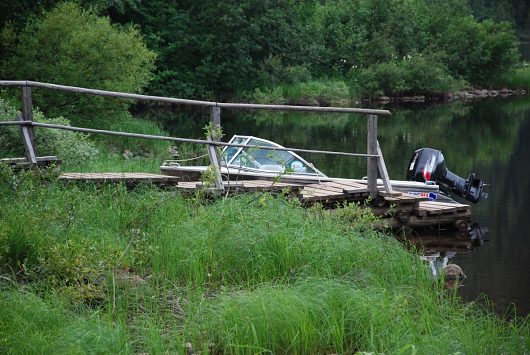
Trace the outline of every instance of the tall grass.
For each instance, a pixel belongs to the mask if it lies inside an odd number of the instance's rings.
[[[14,353],[24,354],[47,353],[110,353],[127,352],[128,348],[125,335],[121,326],[113,325],[101,319],[98,312],[91,312],[84,315],[75,314],[65,310],[65,306],[56,301],[45,301],[33,294],[12,290],[5,290],[0,293],[0,327],[1,331],[0,340],[0,352],[5,354]]]
[[[394,353],[524,353],[530,350],[529,320],[504,321],[472,304],[463,304],[454,293],[445,291],[430,279],[428,270],[414,254],[406,250],[392,238],[372,229],[373,216],[356,206],[349,206],[332,215],[318,209],[306,210],[295,202],[266,195],[244,196],[210,201],[199,195],[185,197],[172,190],[161,191],[146,185],[129,191],[124,186],[60,185],[48,176],[29,172],[16,175],[6,168],[0,168],[0,280],[1,326],[0,351],[6,353],[51,352],[153,353],[201,351],[205,353],[350,353],[358,351]]]
[[[93,159],[75,164],[68,163],[63,166],[63,171],[88,172],[143,172],[160,173],[160,166],[164,160],[171,158],[170,151],[171,142],[159,140],[143,139],[104,135],[93,135],[93,139],[97,142],[100,148],[100,152]],[[143,119],[134,118],[125,114],[122,118],[106,123],[106,127],[96,127],[110,130],[164,136],[168,135],[156,122]]]
[[[331,104],[334,106],[339,105],[350,104],[351,98],[348,87],[343,80],[329,80],[323,79],[318,80],[299,82],[288,84],[281,84],[272,89],[266,89],[264,90],[256,89],[253,95],[253,100],[259,103],[270,104],[298,104],[327,106]]]
[[[513,89],[523,89],[529,92],[530,90],[530,66],[527,62],[519,68],[518,68],[513,71],[502,76],[496,80],[497,84],[496,85],[504,86]]]

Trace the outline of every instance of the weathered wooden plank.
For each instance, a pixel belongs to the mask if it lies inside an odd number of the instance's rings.
[[[399,228],[404,226],[413,227],[423,227],[436,226],[434,227],[443,226],[448,226],[455,227],[463,222],[465,224],[470,222],[471,218],[471,211],[467,211],[462,213],[450,215],[445,215],[441,214],[439,215],[423,216],[411,215],[408,222],[404,223],[396,217],[384,218],[382,222],[394,228]]]
[[[304,188],[313,188],[325,191],[329,191],[339,193],[344,193],[342,188],[338,188],[331,186],[330,186],[325,183],[321,183],[323,184],[315,184],[305,185]]]
[[[58,180],[67,181],[79,181],[109,183],[123,182],[128,184],[132,184],[144,182],[148,182],[156,184],[167,184],[169,183],[176,184],[180,178],[163,175],[143,173],[62,173]]]
[[[335,196],[345,196],[343,192],[336,191],[338,192],[324,190],[318,188],[305,186],[302,191],[304,193],[302,194],[311,193],[322,194],[326,195]]]
[[[5,164],[23,167],[29,166],[31,165],[27,160],[27,158],[3,158],[1,159],[0,160],[0,164]],[[62,162],[63,161],[55,156],[43,156],[41,157],[36,157],[36,161],[37,165],[42,166],[44,166],[52,164],[61,164]]]
[[[248,187],[255,186],[266,187],[276,185],[273,181],[257,180],[242,180],[246,186],[250,186]]]
[[[434,205],[439,206],[445,206],[459,208],[470,208],[470,206],[465,204],[456,203],[444,202],[432,201],[428,201],[430,202]]]
[[[366,185],[356,186],[352,185],[351,187],[345,187],[343,188],[343,192],[347,194],[354,193],[362,191],[366,191],[371,192],[371,188],[370,190]]]
[[[335,181],[337,180],[328,182],[325,183],[332,185],[330,186],[335,186],[341,188],[363,188],[367,188],[367,185],[365,184],[360,183],[352,181]]]

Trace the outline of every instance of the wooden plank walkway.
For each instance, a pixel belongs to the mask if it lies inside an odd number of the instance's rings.
[[[471,213],[470,206],[465,204],[430,201],[427,198],[400,193],[388,194],[380,190],[376,199],[369,200],[369,191],[365,184],[347,181],[339,181],[305,184],[299,184],[276,182],[265,180],[238,180],[236,181],[223,181],[224,193],[232,194],[246,192],[269,192],[274,193],[287,192],[298,197],[303,204],[307,206],[318,203],[322,204],[327,208],[336,208],[346,202],[360,202],[363,206],[371,208],[374,214],[382,217],[383,224],[392,228],[446,226],[466,230],[471,220]],[[142,182],[147,182],[164,186],[172,186],[186,193],[193,193],[197,191],[207,191],[208,193],[219,194],[220,192],[206,185],[200,181],[180,181],[179,177],[144,173],[64,173],[58,179],[62,181],[78,181],[102,183],[115,183],[122,182],[129,186],[134,186]]]
[[[240,180],[238,181],[224,181],[223,186],[225,191],[236,192],[266,192],[264,191],[273,192],[280,192],[285,190],[289,190],[297,194],[303,187],[303,185],[297,184],[274,182],[262,180]],[[201,190],[208,190],[213,192],[213,186],[208,186],[200,181],[179,181],[176,187],[187,192],[193,192]]]
[[[29,163],[26,158],[0,158],[0,164],[5,164],[16,167],[21,168],[26,168],[31,167],[30,161]],[[63,162],[58,157],[54,156],[41,156],[36,158],[36,162],[38,167],[43,167],[53,165],[59,165]]]
[[[118,183],[122,182],[129,186],[133,186],[143,182],[151,183],[157,185],[174,185],[178,182],[179,178],[165,175],[145,173],[64,173],[60,175],[59,180],[65,182],[78,181],[82,182],[105,183]]]

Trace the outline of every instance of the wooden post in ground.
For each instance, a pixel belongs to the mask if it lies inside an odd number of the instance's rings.
[[[378,157],[367,157],[367,186],[370,190],[370,197],[374,199],[377,197],[377,181],[378,161]],[[370,114],[368,117],[367,149],[367,154],[374,155],[378,155],[377,142],[377,115]]]
[[[209,144],[208,147],[208,153],[211,165],[215,171],[215,188],[218,190],[224,190],[222,178],[220,171],[220,167],[219,160],[217,155],[216,146]],[[220,129],[220,107],[211,107],[210,120],[214,129]],[[214,137],[208,136],[208,140],[213,141],[214,139],[218,141],[221,137]]]
[[[23,110],[23,117],[25,121],[33,121],[32,108],[32,92],[31,87],[26,86],[22,87]],[[28,126],[28,131],[32,141],[34,147],[34,129],[32,126]]]
[[[21,125],[20,127],[24,145],[25,147],[26,158],[29,164],[33,165],[37,164],[37,162],[33,144],[30,135],[29,130],[27,125]],[[23,115],[19,113],[18,115],[19,121],[24,121]]]
[[[21,126],[21,131],[23,138],[25,147],[26,157],[30,164],[36,164],[35,156],[36,157],[35,151],[34,136],[34,128],[31,126]],[[22,116],[19,116],[19,120],[33,122],[32,107],[32,98],[31,87],[23,86],[22,89],[22,95],[23,109]]]

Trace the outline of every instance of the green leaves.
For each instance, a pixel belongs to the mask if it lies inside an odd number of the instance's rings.
[[[151,78],[151,71],[154,65],[155,53],[146,48],[138,29],[133,26],[119,28],[111,24],[108,18],[99,17],[91,10],[83,10],[73,3],[61,3],[25,28],[16,38],[16,44],[10,50],[12,54],[4,59],[0,75],[6,79],[21,79],[32,80],[116,91],[139,92],[145,87]],[[34,102],[42,111],[51,116],[64,116],[73,115],[75,121],[85,120],[126,109],[130,103],[118,100],[109,100],[98,97],[80,96],[35,89]]]

